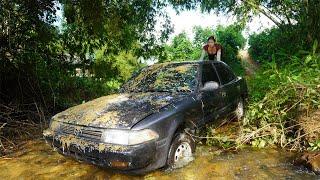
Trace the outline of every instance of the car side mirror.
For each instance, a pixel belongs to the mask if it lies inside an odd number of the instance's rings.
[[[213,91],[217,89],[218,89],[219,85],[217,82],[213,81],[209,81],[205,83],[203,87],[202,89],[201,87],[201,91]]]

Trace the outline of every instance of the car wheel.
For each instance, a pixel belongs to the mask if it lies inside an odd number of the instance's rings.
[[[193,155],[195,151],[195,142],[190,135],[188,135],[185,133],[178,133],[175,137],[171,144],[169,151],[167,162],[167,166],[170,168],[174,168],[173,169],[182,167],[186,165],[192,161],[193,159]]]
[[[237,107],[235,111],[235,115],[237,120],[242,120],[244,116],[245,111],[244,106],[244,102],[243,98],[241,98],[238,103]]]

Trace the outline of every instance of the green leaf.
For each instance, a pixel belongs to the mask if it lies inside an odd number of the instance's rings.
[[[258,147],[261,148],[265,147],[267,143],[264,139],[261,139]]]

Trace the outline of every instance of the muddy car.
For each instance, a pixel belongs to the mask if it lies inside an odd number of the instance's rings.
[[[244,102],[247,97],[247,87],[243,78],[237,77],[225,63],[216,61],[194,62],[169,63],[157,64],[143,68],[122,86],[119,93],[102,97],[68,109],[52,117],[49,128],[43,132],[46,141],[61,154],[101,166],[125,172],[142,173],[163,167],[180,167],[191,160],[196,146],[193,135],[198,129],[204,126],[230,114],[234,114],[238,119],[244,115]]]

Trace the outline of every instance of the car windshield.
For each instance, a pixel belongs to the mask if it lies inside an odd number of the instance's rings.
[[[197,82],[197,77],[196,79],[197,71],[197,64],[168,64],[157,64],[143,68],[140,72],[135,75],[126,83],[122,87],[122,91],[127,92],[142,92],[155,91],[163,92],[186,91],[192,91],[196,88]]]

